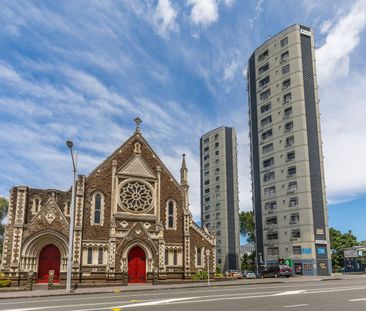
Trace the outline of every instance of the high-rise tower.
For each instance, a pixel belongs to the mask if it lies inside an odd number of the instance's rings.
[[[216,233],[216,263],[222,267],[223,271],[240,268],[239,210],[238,199],[237,147],[237,143],[235,129],[228,127],[221,127],[207,133],[200,138],[200,153],[201,157],[200,161],[201,173],[201,220],[202,226],[207,227],[209,231]]]
[[[258,47],[250,57],[248,67],[248,88],[253,208],[255,213],[257,262],[266,265],[283,261],[291,264],[297,274],[312,275],[328,275],[331,271],[328,223],[324,177],[323,158],[319,111],[318,91],[314,50],[314,35],[310,28],[298,24],[287,28]]]

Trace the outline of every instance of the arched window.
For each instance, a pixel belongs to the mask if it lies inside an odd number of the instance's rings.
[[[65,202],[65,208],[64,206],[65,210],[65,215],[68,216],[70,215],[70,208],[71,204],[70,201],[66,201],[68,202]]]
[[[101,196],[100,194],[96,194],[95,197],[95,201],[94,218],[94,223],[96,224],[100,224],[101,218]]]
[[[166,248],[165,253],[165,265],[168,265],[169,263],[169,252]]]
[[[39,212],[40,210],[41,202],[40,198],[34,198],[33,201],[33,213],[35,214]]]
[[[103,225],[103,221],[104,217],[103,218],[104,210],[104,196],[100,193],[95,193],[93,196],[91,204],[92,204],[91,209],[91,224],[94,225]]]
[[[177,266],[176,265],[179,263],[177,262],[178,260],[177,256],[178,258],[177,250],[174,250],[173,257],[173,265]]]
[[[166,222],[167,220],[167,229],[176,229],[176,205],[174,201],[170,200],[167,203],[166,211],[167,217]]]
[[[196,252],[197,259],[196,264],[197,262],[197,266],[202,266],[202,252],[201,248],[197,248]]]
[[[93,258],[93,251],[92,247],[89,247],[87,251],[87,264],[92,264]]]
[[[101,247],[99,247],[98,256],[98,264],[103,264],[103,248]]]

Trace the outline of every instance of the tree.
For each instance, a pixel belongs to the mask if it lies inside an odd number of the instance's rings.
[[[6,216],[7,216],[8,208],[8,201],[6,198],[0,197],[0,254],[2,251],[2,247],[4,236],[5,226],[3,222]]]
[[[241,212],[239,216],[240,224],[240,232],[243,237],[247,236],[247,242],[250,243],[254,243],[255,241],[255,228],[254,215],[253,211],[251,211],[243,212],[245,211]]]
[[[343,248],[347,248],[352,247],[358,244],[356,236],[353,235],[351,230],[350,230],[346,233],[342,233],[342,232],[333,228],[329,228],[330,240],[330,246],[332,255],[331,256],[333,269],[337,270],[343,267],[344,265]]]
[[[255,252],[253,252],[248,255],[246,252],[241,258],[241,271],[250,270],[252,271],[255,270]]]

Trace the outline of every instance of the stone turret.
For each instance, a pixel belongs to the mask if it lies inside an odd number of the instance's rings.
[[[185,154],[183,154],[182,165],[180,170],[181,176],[181,186],[184,187],[188,187],[188,170],[186,164],[185,158]]]

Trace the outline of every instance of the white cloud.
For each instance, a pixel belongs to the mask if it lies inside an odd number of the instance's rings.
[[[333,24],[333,21],[331,20],[325,20],[320,26],[320,33],[322,34],[326,34],[329,30]]]
[[[207,26],[217,21],[219,17],[218,6],[218,4],[216,0],[188,0],[188,5],[192,6],[190,17],[191,21],[195,24],[198,25]]]
[[[366,151],[365,136],[366,138],[366,124],[364,118],[366,114],[366,106],[364,102],[364,91],[366,88],[366,72],[359,74],[352,74],[350,81],[340,81],[321,90],[322,118],[323,131],[326,178],[327,190],[330,203],[340,198],[347,199],[353,199],[355,195],[365,191],[366,187],[366,180],[363,173],[365,170],[363,166],[364,158]],[[340,83],[343,87],[338,87]]]
[[[256,20],[260,15],[263,10],[263,7],[262,7],[264,0],[258,0],[257,4],[255,8],[255,12],[253,17],[249,18],[249,23],[251,30],[254,26],[254,23]]]
[[[366,181],[362,173],[364,158],[366,151],[365,139],[366,135],[366,124],[364,120],[366,113],[366,107],[364,103],[364,91],[366,87],[366,74],[365,69],[351,67],[351,61],[358,56],[349,57],[361,41],[361,34],[364,30],[366,25],[366,0],[355,2],[348,14],[340,14],[331,21],[325,21],[321,27],[321,31],[328,33],[324,44],[316,50],[318,79],[319,87],[322,133],[324,144],[325,179],[327,187],[327,196],[330,204],[352,200],[366,189]]]
[[[171,32],[176,32],[180,29],[176,21],[177,13],[177,12],[172,5],[170,1],[171,0],[159,0],[156,10],[154,14],[154,18],[157,29],[157,32],[164,37],[168,35],[170,31]]]
[[[236,0],[224,0],[224,3],[229,7],[231,7],[235,4]]]
[[[234,77],[238,69],[239,65],[239,63],[235,60],[233,60],[229,65],[225,67],[224,72],[224,81],[228,81],[233,80]]]
[[[338,77],[347,76],[349,72],[349,62],[350,54],[359,43],[360,41],[360,35],[364,29],[366,24],[366,0],[359,0],[353,7],[349,13],[345,16],[341,17],[334,27],[330,29],[323,45],[316,51],[317,58],[318,74],[319,83],[326,85],[332,80]]]

